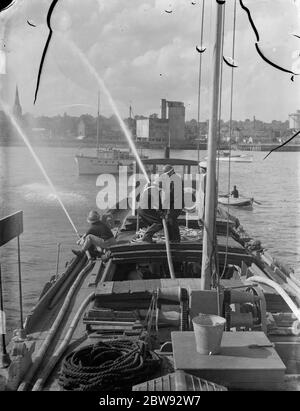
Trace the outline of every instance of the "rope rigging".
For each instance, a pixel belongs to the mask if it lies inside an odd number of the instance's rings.
[[[104,342],[102,341],[74,351],[67,355],[64,360],[62,365],[59,377],[59,384],[64,390],[79,391],[119,390],[129,389],[134,385],[142,382],[154,373],[159,368],[161,361],[158,355],[148,349],[151,343],[150,339],[152,328],[155,328],[158,332],[158,306],[157,302],[158,296],[158,292],[153,292],[149,307],[144,321],[144,325],[137,340],[126,338],[117,339]],[[156,314],[155,324],[153,320]]]
[[[134,385],[144,381],[154,374],[158,369],[160,365],[160,359],[157,354],[148,350],[145,342],[140,340],[118,339],[105,342],[99,342],[74,351],[67,355],[63,362],[59,378],[59,383],[62,388],[66,390],[77,391],[97,391],[112,390],[117,391],[131,388]]]

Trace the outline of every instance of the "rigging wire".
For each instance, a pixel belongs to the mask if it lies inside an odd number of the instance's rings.
[[[201,132],[200,127],[200,102],[202,73],[202,54],[204,53],[200,53],[199,60],[199,69],[198,90],[198,111],[197,115],[198,131],[198,138],[200,139]],[[205,0],[203,0],[202,7],[201,28],[200,43],[200,47],[202,50],[203,46],[203,37],[204,25],[205,5]],[[200,142],[199,141],[198,148],[198,163],[200,160],[200,153],[199,146]]]
[[[222,59],[221,66],[220,89],[219,91],[220,95],[219,107],[218,114],[218,141],[217,145],[218,149],[217,162],[217,181],[219,182],[220,167],[219,164],[220,151],[221,133],[221,125],[222,105],[222,101],[223,81],[223,70],[224,64]],[[224,17],[222,31],[222,43],[221,47],[222,51],[222,55],[223,55],[224,47],[224,39],[225,25],[226,9],[224,4]]]
[[[231,83],[230,106],[230,111],[229,134],[229,150],[228,173],[228,183],[227,190],[228,194],[227,215],[226,238],[225,258],[224,263],[223,271],[221,275],[221,279],[224,276],[228,258],[228,249],[229,243],[228,245],[229,235],[229,202],[230,198],[229,196],[231,184],[231,145],[233,122],[233,102],[234,80],[234,67],[232,67],[231,72]],[[236,32],[236,8],[237,10],[236,4],[236,0],[235,0],[234,4],[233,19],[233,27],[232,50],[232,58],[234,61],[235,57]]]

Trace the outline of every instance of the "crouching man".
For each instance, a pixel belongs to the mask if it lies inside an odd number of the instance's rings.
[[[88,250],[92,258],[97,256],[97,247],[100,247],[102,252],[107,249],[112,245],[116,244],[116,241],[111,230],[108,225],[101,221],[100,214],[96,211],[91,210],[88,214],[87,221],[90,225],[87,231],[81,238],[77,243],[81,246],[81,250],[71,250],[77,256],[82,256]]]

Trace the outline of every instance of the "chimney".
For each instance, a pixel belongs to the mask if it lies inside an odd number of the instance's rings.
[[[166,99],[162,99],[161,102],[161,119],[165,119],[167,118],[166,114],[167,108],[167,103]]]

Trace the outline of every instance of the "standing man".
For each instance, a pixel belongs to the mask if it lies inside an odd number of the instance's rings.
[[[164,166],[163,171],[160,177],[160,185],[162,192],[162,196],[164,197],[162,201],[162,209],[165,211],[169,236],[171,242],[180,242],[180,232],[178,222],[178,218],[181,213],[184,206],[184,190],[182,178],[177,174],[176,175],[174,168],[168,164]]]
[[[139,215],[144,222],[148,225],[148,227],[141,241],[152,243],[154,234],[162,229],[162,220],[161,199],[159,185],[157,181],[153,181],[155,182],[150,182],[145,186],[140,199],[138,211]]]
[[[80,257],[87,251],[89,251],[92,257],[95,257],[97,251],[96,247],[100,247],[102,250],[108,248],[116,243],[116,241],[111,230],[108,225],[101,221],[99,213],[93,210],[88,213],[87,221],[90,225],[90,226],[86,233],[82,237],[79,241],[78,244],[82,246],[82,250],[71,250],[75,255]]]

